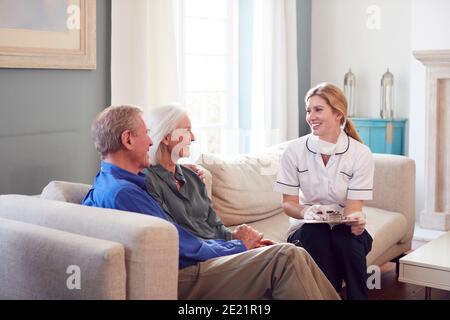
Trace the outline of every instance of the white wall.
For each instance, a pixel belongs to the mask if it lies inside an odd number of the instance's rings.
[[[312,5],[312,18],[311,83],[315,84],[324,81],[330,81],[342,86],[344,75],[350,66],[357,77],[357,97],[358,115],[375,117],[379,116],[379,84],[382,74],[388,66],[393,73],[395,80],[397,117],[408,117],[407,154],[416,161],[416,205],[417,219],[424,208],[425,114],[425,67],[413,57],[412,50],[450,49],[450,1],[446,0],[373,0],[313,0]],[[366,10],[373,3],[381,8],[381,30],[369,30],[366,26],[367,17]]]
[[[342,87],[344,76],[350,67],[355,75],[357,84],[356,111],[358,116],[379,117],[380,87],[381,77],[388,67],[394,76],[396,117],[408,117],[410,100],[410,65],[411,49],[410,45],[411,15],[411,0],[312,0],[312,24],[311,81],[313,85],[323,81],[333,82]],[[366,25],[368,17],[366,10],[371,5],[377,5],[381,10],[380,30],[369,30]]]
[[[450,1],[446,0],[413,0],[412,5],[412,15],[411,46],[412,50],[421,50],[450,49]],[[425,149],[425,67],[415,59],[411,58],[411,94],[410,99],[411,103],[409,119],[410,127],[409,138],[409,154],[416,162],[416,212],[419,214],[424,208],[424,166],[425,157],[424,153]]]

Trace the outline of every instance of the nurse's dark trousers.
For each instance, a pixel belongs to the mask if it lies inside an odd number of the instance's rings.
[[[360,235],[356,236],[351,233],[350,226],[343,224],[338,225],[332,228],[326,223],[318,224],[305,224],[287,239],[288,241],[298,246],[305,248],[321,269],[338,293],[342,290],[342,280],[346,282],[347,299],[351,300],[368,298],[368,290],[366,282],[368,277],[367,271],[366,256],[371,249],[372,245],[372,238],[366,230]]]

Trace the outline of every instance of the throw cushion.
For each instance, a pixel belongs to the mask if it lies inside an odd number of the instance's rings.
[[[86,184],[76,183],[61,181],[52,181],[42,190],[41,198],[52,200],[62,201],[72,203],[80,204],[91,187],[91,186]]]
[[[287,143],[283,143],[267,150],[260,154],[247,154],[231,156],[227,156],[212,154],[205,154],[201,155],[197,162],[211,172],[213,177],[212,182],[212,196],[215,210],[222,220],[225,225],[236,225],[244,223],[248,223],[264,219],[283,212],[281,205],[281,195],[273,190],[279,165],[279,159]]]

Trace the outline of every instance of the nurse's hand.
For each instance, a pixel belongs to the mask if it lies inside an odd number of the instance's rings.
[[[364,232],[366,223],[365,213],[358,211],[350,214],[345,217],[348,219],[354,220],[356,221],[345,223],[350,226],[351,226],[351,233],[357,236],[360,235]]]
[[[306,206],[302,209],[301,216],[306,220],[316,220],[323,221],[327,220],[326,208],[323,207],[325,206],[319,205],[315,205],[311,206]]]

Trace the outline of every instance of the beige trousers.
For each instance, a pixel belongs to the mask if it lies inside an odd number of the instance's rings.
[[[307,252],[302,248],[287,243],[283,243],[251,250],[237,254],[211,259],[179,271],[178,294],[179,299],[313,299],[340,299],[340,297],[322,272]]]

